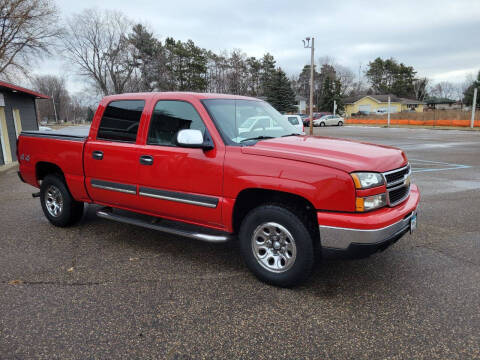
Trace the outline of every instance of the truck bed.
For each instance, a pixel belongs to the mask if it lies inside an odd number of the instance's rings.
[[[84,146],[88,137],[90,126],[73,126],[57,130],[27,131],[23,131],[19,137],[18,142],[18,154],[20,161],[20,170],[23,181],[39,188],[39,183],[37,177],[37,166],[52,165],[58,167],[64,177],[70,191],[74,198],[79,201],[90,202],[84,183],[83,164],[83,154]]]
[[[88,136],[90,130],[90,126],[72,126],[68,127],[58,130],[53,130],[31,131],[22,131],[22,135],[38,137],[49,138],[58,138],[63,139],[84,141]]]

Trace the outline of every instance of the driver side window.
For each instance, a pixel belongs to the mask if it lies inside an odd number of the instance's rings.
[[[175,138],[178,131],[185,129],[195,129],[205,133],[205,126],[200,116],[191,103],[183,101],[159,100],[154,109],[150,123],[149,131],[147,140],[147,144],[153,145],[172,146],[176,146]]]

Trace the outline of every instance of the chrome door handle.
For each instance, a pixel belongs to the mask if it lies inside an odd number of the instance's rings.
[[[103,158],[103,152],[101,151],[93,151],[92,154],[92,158],[96,160],[102,160]]]
[[[149,155],[141,155],[140,158],[140,164],[145,165],[152,165],[153,163],[153,157]]]

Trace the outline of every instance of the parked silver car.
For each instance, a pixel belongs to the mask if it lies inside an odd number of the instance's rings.
[[[313,124],[315,126],[343,126],[344,122],[344,118],[339,116],[340,115],[326,115],[318,119],[314,119]]]

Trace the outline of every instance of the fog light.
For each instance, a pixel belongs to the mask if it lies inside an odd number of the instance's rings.
[[[373,210],[385,206],[387,202],[386,201],[386,195],[387,194],[383,193],[382,194],[372,195],[374,196],[362,197],[357,197],[356,200],[356,211],[362,212],[367,211]]]

